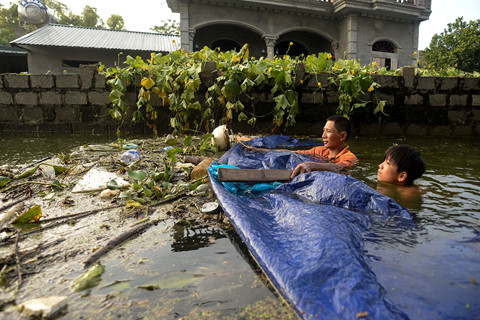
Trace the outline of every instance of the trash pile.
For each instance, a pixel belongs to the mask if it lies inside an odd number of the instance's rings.
[[[169,135],[161,139],[149,140],[118,141],[109,145],[86,145],[78,147],[69,155],[60,154],[23,165],[4,165],[0,167],[0,285],[1,289],[0,310],[14,315],[25,314],[51,318],[68,304],[69,294],[61,295],[50,293],[48,281],[67,281],[60,276],[77,270],[85,273],[70,284],[71,292],[78,292],[91,287],[96,276],[104,271],[99,260],[117,246],[161,221],[168,219],[181,220],[185,223],[212,221],[212,223],[229,223],[222,214],[209,185],[207,169],[218,153],[218,146],[212,143],[213,135],[179,138]]]

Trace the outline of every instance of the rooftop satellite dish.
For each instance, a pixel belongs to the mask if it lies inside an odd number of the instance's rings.
[[[52,21],[56,22],[56,18],[55,18],[53,13],[42,1],[38,0],[23,0],[18,6],[18,14],[21,19],[25,21],[25,23],[37,26],[42,26]]]

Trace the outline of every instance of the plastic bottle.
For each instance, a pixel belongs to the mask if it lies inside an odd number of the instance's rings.
[[[135,150],[129,150],[125,152],[124,152],[121,158],[121,161],[127,164],[127,165],[140,161],[141,158],[139,153]]]

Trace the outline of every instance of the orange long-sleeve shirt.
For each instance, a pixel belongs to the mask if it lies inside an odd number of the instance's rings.
[[[353,167],[358,161],[355,155],[350,151],[347,145],[338,155],[334,157],[330,157],[330,149],[326,148],[323,146],[319,146],[308,150],[299,150],[295,151],[296,153],[308,155],[319,159],[324,160],[338,164],[343,166],[348,169]]]

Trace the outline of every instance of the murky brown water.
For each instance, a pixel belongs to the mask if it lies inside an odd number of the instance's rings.
[[[402,139],[362,137],[349,140],[350,147],[360,160],[359,165],[350,174],[376,189],[376,171],[386,149],[394,143],[409,143],[420,150],[427,164],[427,172],[417,183],[423,192],[417,197],[403,200],[395,194],[391,195],[415,215],[417,227],[407,233],[386,229],[380,242],[367,242],[366,249],[373,271],[391,269],[391,273],[379,272],[377,276],[393,300],[397,298],[405,302],[399,307],[412,318],[418,318],[417,311],[411,309],[408,301],[418,303],[418,299],[443,290],[454,290],[462,303],[445,301],[441,297],[434,301],[426,300],[420,303],[439,305],[437,314],[420,315],[424,318],[442,318],[451,316],[453,308],[471,308],[472,312],[480,311],[480,292],[470,279],[480,282],[480,250],[478,242],[465,249],[457,248],[454,244],[477,236],[480,229],[480,141],[474,138],[458,139]],[[278,301],[259,276],[243,250],[219,227],[209,225],[174,225],[174,221],[167,221],[161,226],[150,229],[139,237],[127,243],[123,250],[112,252],[102,261],[106,267],[101,283],[87,294],[72,295],[66,313],[61,317],[67,319],[111,318],[138,319],[173,319],[184,318],[199,319],[240,318],[248,312],[274,314],[278,311]],[[0,163],[27,162],[57,153],[68,153],[70,149],[79,145],[114,141],[115,137],[82,135],[76,136],[0,137]],[[413,283],[426,277],[431,279],[429,287],[405,286],[404,282]],[[408,280],[394,278],[395,271],[403,272],[410,269]],[[70,294],[66,283],[56,294]],[[292,313],[279,313],[287,319]],[[78,272],[72,272],[71,280],[78,276]]]

